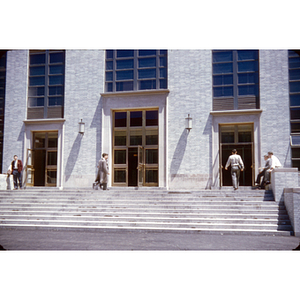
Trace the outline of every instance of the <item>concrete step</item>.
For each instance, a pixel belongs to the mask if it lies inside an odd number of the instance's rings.
[[[27,190],[0,192],[0,227],[36,227],[65,229],[72,228],[85,230],[122,229],[130,229],[147,230],[199,232],[200,231],[251,233],[260,234],[276,234],[289,235],[292,229],[284,206],[273,201],[272,193],[264,191],[220,191],[216,190],[210,191],[205,190],[188,192],[184,191],[148,190],[114,190],[110,191],[80,190],[75,189],[66,191],[45,189],[35,190],[25,189]]]

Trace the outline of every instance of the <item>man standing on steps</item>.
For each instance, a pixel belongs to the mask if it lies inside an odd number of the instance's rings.
[[[100,188],[103,188],[103,190],[107,190],[108,175],[110,174],[109,171],[108,164],[107,159],[108,161],[108,155],[107,153],[103,153],[101,158],[98,163],[98,167],[97,165],[98,171],[96,181],[100,183]],[[92,186],[95,187],[95,184]]]
[[[227,170],[229,165],[231,166],[231,172],[232,182],[234,190],[237,190],[239,186],[240,171],[243,171],[244,167],[244,165],[241,156],[237,154],[237,150],[235,149],[232,150],[232,155],[230,155],[227,161],[225,168],[225,170]]]
[[[13,176],[14,186],[14,190],[17,190],[18,188],[18,183],[19,181],[19,186],[21,190],[22,188],[22,178],[21,173],[23,168],[22,161],[20,160],[18,160],[18,156],[16,155],[14,155],[14,159],[11,163],[11,169]]]

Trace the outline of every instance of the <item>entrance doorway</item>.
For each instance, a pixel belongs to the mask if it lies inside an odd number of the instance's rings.
[[[232,182],[231,178],[230,167],[226,172],[225,166],[229,156],[230,156],[233,149],[236,149],[238,154],[240,155],[244,163],[244,170],[240,176],[240,186],[252,186],[254,182],[254,176],[253,171],[255,170],[254,166],[253,147],[253,124],[235,124],[233,125],[220,125],[220,186],[232,186]]]
[[[118,111],[113,112],[113,162],[112,185],[117,186],[158,186],[158,109],[146,109],[142,110]]]
[[[58,132],[56,131],[54,132],[33,132],[33,145],[32,149],[27,149],[27,177],[26,181],[28,186],[56,186],[57,178],[57,154],[58,136]]]

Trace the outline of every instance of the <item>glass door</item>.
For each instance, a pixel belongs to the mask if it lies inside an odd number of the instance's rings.
[[[141,146],[139,146],[138,149],[138,185],[139,187],[144,185],[144,173],[145,169],[144,156],[144,148]]]

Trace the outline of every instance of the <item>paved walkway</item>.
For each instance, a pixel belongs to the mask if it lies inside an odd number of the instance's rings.
[[[0,245],[7,250],[153,250],[251,250],[294,250],[300,243],[300,238],[292,236],[266,236],[246,235],[224,234],[184,233],[162,233],[133,231],[111,230],[90,232],[69,230],[61,230],[57,231],[53,230],[17,229],[4,229],[0,228]]]

